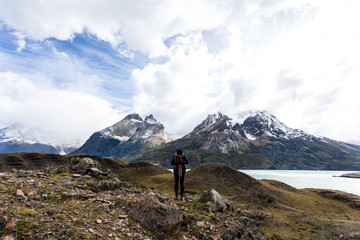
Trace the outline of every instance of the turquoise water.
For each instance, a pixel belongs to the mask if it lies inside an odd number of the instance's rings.
[[[257,179],[272,179],[280,181],[292,186],[296,188],[316,188],[327,189],[340,190],[346,192],[355,194],[360,196],[360,179],[337,177],[333,176],[339,176],[346,173],[350,173],[352,171],[320,171],[298,170],[239,170]]]

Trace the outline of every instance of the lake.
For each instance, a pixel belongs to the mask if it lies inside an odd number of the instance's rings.
[[[333,177],[334,176],[339,176],[343,174],[351,172],[352,171],[321,171],[299,170],[239,170],[257,179],[272,179],[280,181],[299,189],[302,188],[314,188],[327,189],[340,190],[346,192],[355,194],[360,196],[360,179],[353,178]]]

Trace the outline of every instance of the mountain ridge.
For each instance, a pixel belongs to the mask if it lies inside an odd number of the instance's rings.
[[[255,169],[302,169],[325,170],[356,170],[360,169],[360,146],[355,145],[333,140],[328,138],[315,136],[298,129],[293,129],[288,127],[274,116],[265,111],[256,111],[251,114],[241,123],[232,119],[227,116],[220,113],[213,114],[209,114],[207,118],[194,128],[194,130],[181,138],[154,149],[149,150],[132,157],[129,161],[153,161],[154,163],[169,167],[169,159],[177,148],[182,148],[186,153],[191,162],[192,167],[208,162],[215,163],[215,162],[224,163],[238,169],[246,168]]]
[[[123,119],[108,127],[93,133],[88,140],[71,154],[90,154],[105,157],[113,157],[122,158],[130,162],[146,161],[170,168],[169,160],[177,149],[183,149],[190,161],[190,168],[203,163],[223,163],[238,169],[302,169],[325,170],[360,170],[360,146],[330,139],[325,137],[311,135],[301,130],[290,128],[267,111],[254,111],[242,116],[241,120],[233,119],[219,112],[209,115],[189,133],[175,140],[171,140],[165,132],[165,127],[150,114],[143,119],[136,113],[129,114]],[[36,136],[36,132],[30,135],[27,145],[23,144],[19,146],[8,144],[16,141],[16,134],[10,135],[14,138],[6,138],[6,131],[0,129],[0,151],[6,147],[9,151],[9,145],[13,146],[12,152],[44,152],[57,153],[58,149],[36,140],[31,140],[31,136]],[[20,139],[21,131],[17,138]],[[7,129],[9,133],[11,129]]]

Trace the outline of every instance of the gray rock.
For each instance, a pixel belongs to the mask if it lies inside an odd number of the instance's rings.
[[[132,207],[129,213],[129,217],[135,221],[139,223],[145,228],[153,232],[156,239],[164,239],[178,232],[183,221],[183,216],[180,211],[180,210],[173,201],[171,201],[167,198],[153,193],[149,193],[138,203]]]
[[[86,174],[93,168],[100,169],[101,167],[100,163],[97,162],[97,161],[90,158],[72,157],[70,163],[71,161],[71,164],[70,169],[74,172],[85,175]]]
[[[224,232],[221,236],[221,239],[226,240],[247,240],[252,239],[265,240],[268,238],[262,234],[258,229],[254,223],[254,222],[249,219],[242,219],[242,221],[237,221],[230,225]]]
[[[27,198],[22,190],[18,189],[17,188],[16,195],[16,196],[24,200],[27,200]]]
[[[229,211],[232,212],[233,210],[233,206],[232,202],[222,197],[221,196],[216,190],[212,189],[212,190],[204,192],[201,196],[199,200],[199,202],[201,202],[208,206],[208,208],[210,212],[214,212],[218,211],[223,212]]]
[[[99,208],[100,210],[106,212],[107,213],[111,212],[110,211],[109,205],[105,204],[103,206],[102,204]]]

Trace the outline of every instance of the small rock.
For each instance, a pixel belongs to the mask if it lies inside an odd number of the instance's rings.
[[[79,178],[83,176],[80,174],[72,174],[72,177],[77,178]]]
[[[199,222],[196,222],[197,227],[204,227],[205,225],[205,223],[201,221],[197,221]]]
[[[94,233],[96,231],[94,230],[91,228],[90,228],[87,230],[91,233]]]
[[[18,189],[16,192],[16,196],[21,198],[25,200],[27,200],[27,198],[22,190]]]
[[[40,209],[40,208],[44,208],[46,206],[42,203],[37,203],[37,206],[36,204],[35,208]]]
[[[4,236],[0,238],[0,240],[15,240],[15,238],[13,236],[9,235],[5,236]]]
[[[29,207],[35,207],[38,203],[36,201],[30,200],[32,201],[27,202],[25,205]]]
[[[103,204],[105,205],[101,205],[99,209],[102,211],[107,212],[105,213],[109,213],[110,212],[109,205]]]
[[[12,177],[10,176],[12,175],[10,175],[6,173],[0,173],[0,178],[5,179],[3,180],[7,180]]]
[[[37,190],[31,190],[28,194],[29,198],[31,196],[33,196],[37,195]]]
[[[89,169],[91,173],[91,174],[95,175],[101,172],[100,171],[98,168],[93,168],[95,167]]]
[[[124,219],[128,217],[128,215],[124,215],[120,214],[119,217],[120,218]]]
[[[96,223],[101,224],[102,222],[102,220],[98,219],[96,219]]]
[[[40,195],[42,199],[47,199],[48,197],[48,193],[44,193],[46,192],[42,193],[40,194],[42,195]]]

